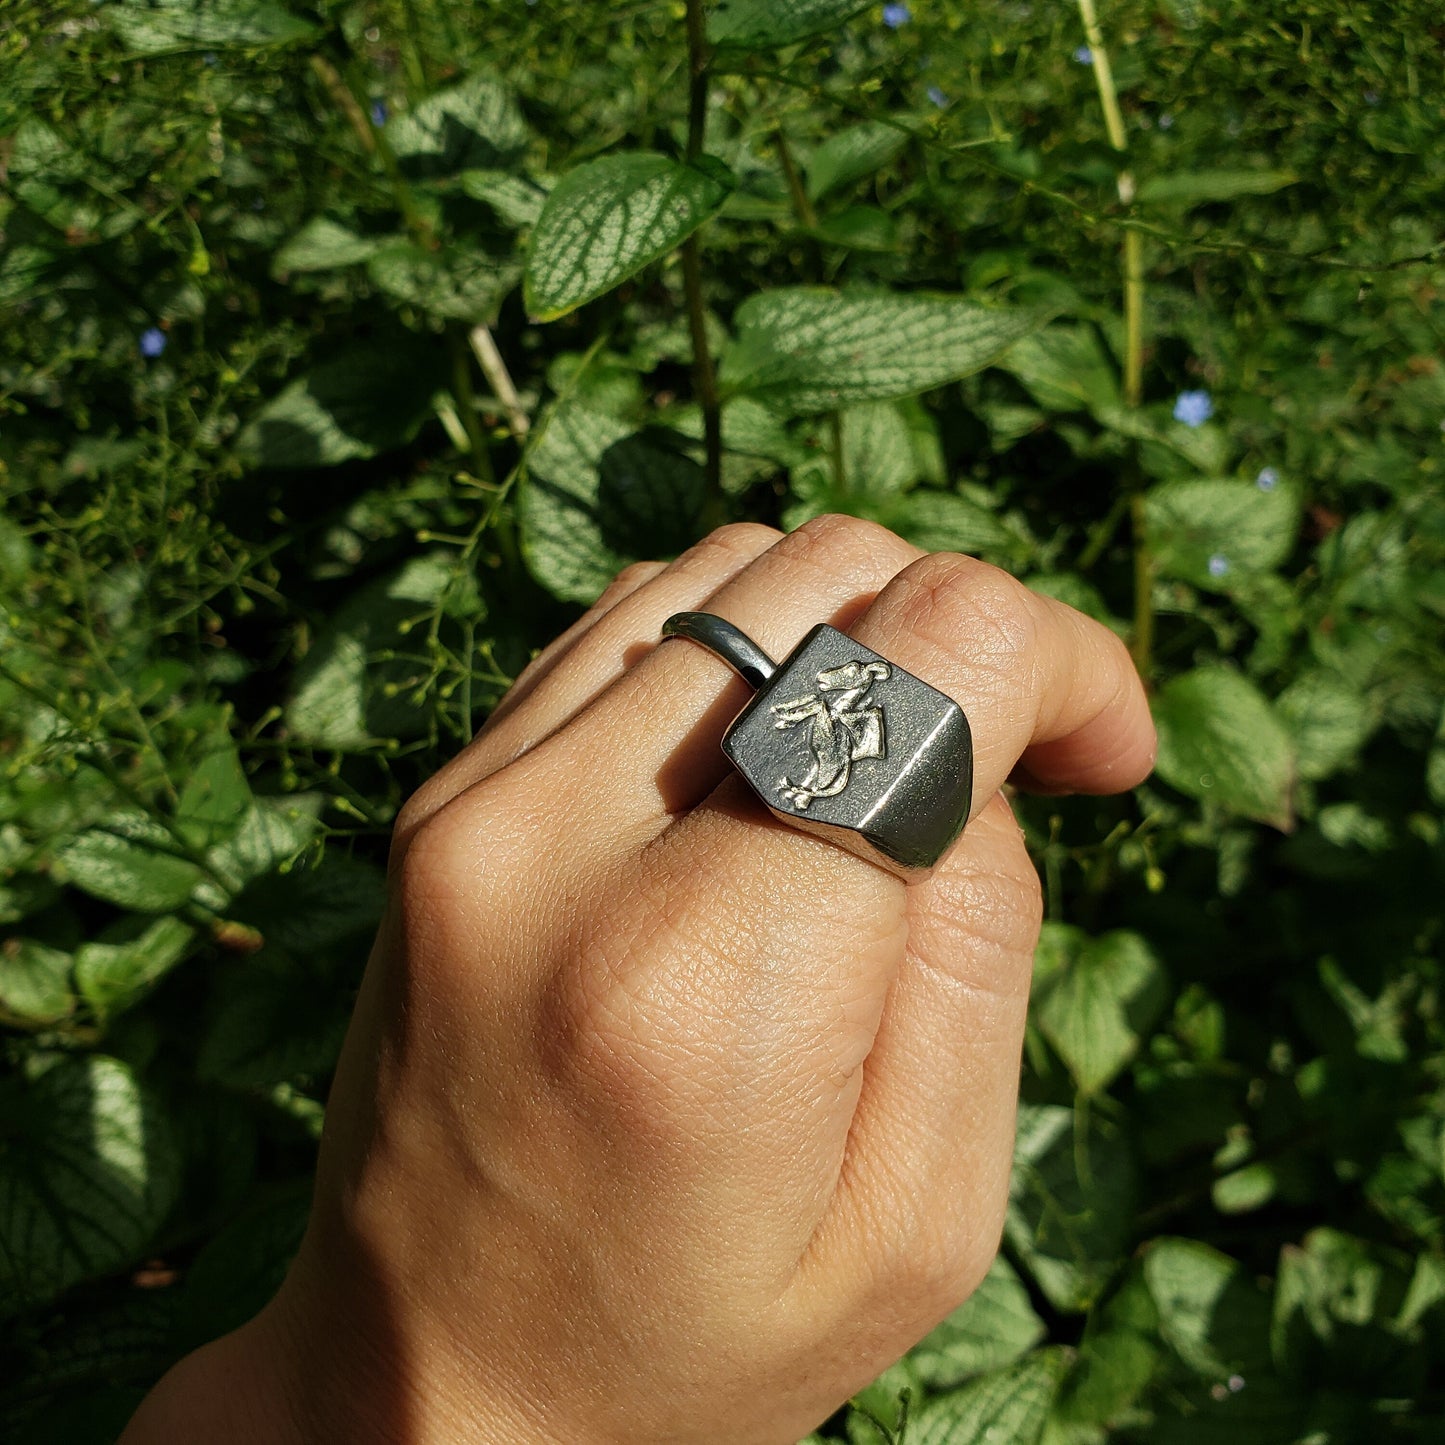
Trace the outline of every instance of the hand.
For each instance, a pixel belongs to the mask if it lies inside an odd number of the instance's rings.
[[[478,738],[409,802],[395,829],[390,900],[332,1092],[310,1231],[281,1295],[255,1323],[181,1365],[142,1410],[127,1439],[149,1441],[219,1387],[251,1395],[231,1412],[271,1439],[481,1442],[792,1444],[909,1347],[976,1287],[996,1252],[1007,1195],[1021,1043],[1039,911],[1038,881],[1000,787],[1011,774],[1048,790],[1121,791],[1147,775],[1155,746],[1146,703],[1124,648],[1108,630],[974,559],[921,553],[874,524],[826,516],[785,537],[758,525],[724,527],[672,564],[634,566],[524,673]],[[718,612],[782,657],[814,622],[826,619],[961,702],[971,721],[977,758],[972,819],[961,841],[927,881],[907,885],[876,866],[769,816],[720,756],[718,736],[749,694],[721,661],[689,642],[656,643],[663,619],[683,609]]]

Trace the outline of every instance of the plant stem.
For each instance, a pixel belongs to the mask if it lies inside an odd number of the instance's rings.
[[[783,130],[779,126],[773,133],[774,142],[796,216],[802,225],[810,230],[817,225],[816,211],[810,200]]]
[[[522,406],[513,380],[489,327],[485,323],[471,327],[468,339],[484,375],[501,403],[514,439],[521,440],[530,431],[530,420]]]
[[[695,232],[683,243],[682,252],[685,291],[693,353],[694,385],[703,419],[705,446],[705,493],[703,523],[709,530],[726,519],[727,509],[721,481],[722,440],[720,395],[706,332],[706,315],[702,292],[701,246],[699,232]],[[706,41],[702,0],[687,0],[686,21],[689,58],[689,124],[686,158],[691,163],[702,155],[705,132],[710,56]]]
[[[452,390],[457,411],[468,439],[473,465],[480,480],[491,484],[495,479],[491,459],[478,417],[470,364],[470,355],[459,333],[451,330],[449,337],[451,351],[453,383]]]
[[[701,0],[686,0],[686,27],[689,63],[689,126],[686,153],[686,159],[690,162],[697,160],[702,154],[705,129],[709,79],[710,52],[706,42],[704,8]]]
[[[1154,628],[1153,599],[1153,561],[1142,494],[1142,480],[1136,454],[1126,489],[1132,524],[1134,551],[1134,619],[1131,653],[1140,674],[1146,674],[1150,665]],[[1131,225],[1125,229],[1122,260],[1125,334],[1124,377],[1124,401],[1131,409],[1141,406],[1143,389],[1143,346],[1144,273],[1142,233]],[[1109,58],[1099,26],[1094,0],[1077,0],[1110,143],[1119,154],[1127,153],[1128,141]],[[1131,170],[1126,167],[1117,176],[1117,194],[1122,205],[1131,205],[1135,195],[1135,181]]]
[[[1130,502],[1134,547],[1134,617],[1130,651],[1136,666],[1143,677],[1150,667],[1154,630],[1153,593],[1154,563],[1148,535],[1143,492],[1136,489]]]

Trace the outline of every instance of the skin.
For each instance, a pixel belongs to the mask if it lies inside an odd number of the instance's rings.
[[[1049,791],[1116,792],[1140,783],[1152,766],[1155,734],[1126,650],[1109,630],[970,557],[922,553],[872,523],[825,516],[786,536],[754,524],[722,528],[672,564],[628,568],[586,616],[531,664],[477,738],[410,801],[396,825],[388,903],[332,1092],[310,1229],[282,1292],[254,1322],[181,1362],[140,1408],[123,1445],[188,1439],[288,1441],[791,1445],[905,1351],[974,1290],[997,1251],[1007,1194],[1022,1037],[1040,909],[1038,880],[1002,791],[1009,776]],[[719,660],[690,642],[657,643],[661,621],[676,610],[716,611],[783,657],[814,622],[826,619],[961,702],[977,747],[973,816],[961,841],[927,880],[911,883],[769,816],[722,759],[717,739],[750,693]]]

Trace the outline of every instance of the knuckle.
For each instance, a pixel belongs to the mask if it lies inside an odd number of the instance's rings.
[[[874,559],[896,556],[906,545],[896,535],[878,523],[844,513],[826,513],[811,519],[789,534],[784,545],[790,554],[815,559],[824,565],[836,564],[839,559]]]
[[[906,632],[946,651],[957,652],[966,642],[971,662],[1015,673],[1021,668],[1031,674],[1038,633],[1037,610],[1027,589],[1009,574],[987,563],[957,554],[937,553],[923,559],[904,572],[899,579],[898,621]]]
[[[881,1210],[875,1237],[889,1242],[876,1276],[877,1284],[895,1299],[907,1301],[910,1313],[939,1319],[965,1300],[981,1282],[997,1249],[1002,1226],[1001,1219],[979,1219],[973,1190],[941,1188],[941,1180],[930,1181],[930,1187],[920,1191],[917,1180],[901,1181]]]
[[[604,602],[620,593],[628,592],[643,584],[655,574],[663,564],[651,560],[634,562],[622,568],[615,574],[602,595],[598,602]]]
[[[734,558],[749,562],[781,540],[783,533],[762,523],[744,522],[731,522],[714,529],[697,544],[697,549],[719,551]]]

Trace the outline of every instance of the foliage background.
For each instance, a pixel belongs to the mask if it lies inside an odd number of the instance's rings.
[[[719,0],[711,33],[751,42],[720,49],[691,136],[685,7],[653,0],[454,6],[439,0],[14,0],[0,42],[0,477],[0,1435],[16,1441],[109,1439],[165,1365],[258,1307],[298,1240],[327,1082],[376,917],[389,822],[403,797],[463,741],[524,663],[626,559],[675,551],[723,514],[790,524],[829,507],[875,516],[925,545],[977,551],[1129,635],[1151,686],[1163,743],[1158,777],[1126,800],[1022,800],[1048,903],[1027,1052],[1013,1201],[1002,1258],[978,1295],[822,1433],[856,1442],[907,1441],[1325,1442],[1436,1439],[1445,1421],[1445,1145],[1440,900],[1445,871],[1445,502],[1442,497],[1445,149],[1439,8],[1398,0],[1385,23],[1351,0],[1118,0],[1085,32],[1092,4]],[[710,382],[697,370],[688,292],[720,374],[722,451],[709,456]]]

